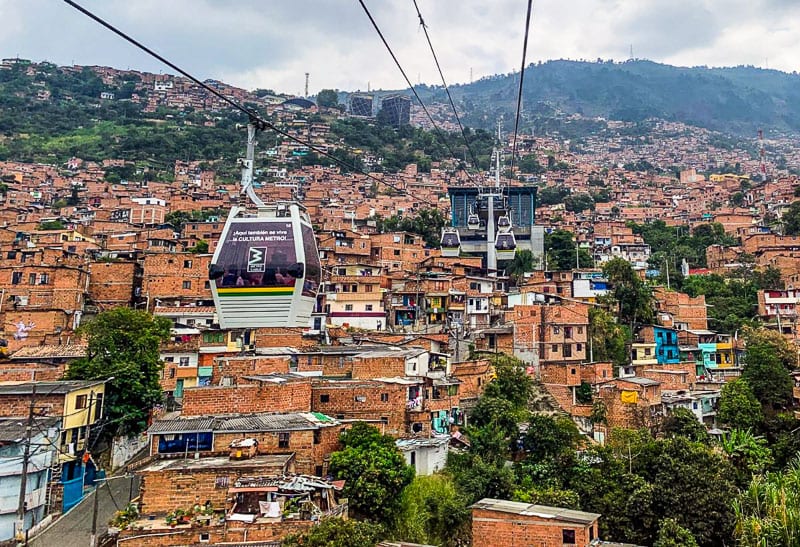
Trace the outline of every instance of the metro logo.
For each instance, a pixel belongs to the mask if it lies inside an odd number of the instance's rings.
[[[265,272],[266,248],[264,247],[252,247],[248,249],[248,257],[247,272]]]

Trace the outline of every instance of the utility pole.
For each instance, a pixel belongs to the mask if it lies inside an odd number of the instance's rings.
[[[25,523],[27,478],[30,455],[31,438],[34,416],[36,393],[36,384],[33,385],[29,410],[25,432],[25,439],[23,455],[22,470],[20,481],[20,488],[17,512],[17,527],[16,534],[19,539],[23,539],[25,536],[24,521]]]

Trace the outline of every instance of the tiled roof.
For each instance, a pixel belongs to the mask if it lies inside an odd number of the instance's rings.
[[[52,345],[30,346],[23,347],[16,351],[10,358],[16,360],[27,359],[41,359],[64,358],[78,358],[86,356],[86,345],[79,345],[67,344],[65,345]]]

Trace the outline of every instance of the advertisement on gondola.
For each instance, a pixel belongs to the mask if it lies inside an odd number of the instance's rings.
[[[294,287],[296,278],[302,276],[303,269],[296,256],[293,231],[291,222],[264,222],[234,223],[228,230],[216,264],[224,269],[224,273],[217,287]]]

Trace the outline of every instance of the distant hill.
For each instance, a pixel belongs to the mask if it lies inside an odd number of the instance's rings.
[[[606,62],[554,61],[531,65],[526,69],[523,96],[527,125],[538,116],[550,116],[558,112],[634,122],[655,117],[734,134],[752,134],[759,128],[782,132],[800,132],[800,75],[746,66],[726,68],[678,67],[642,60],[635,60],[620,63]],[[508,120],[512,119],[515,106],[519,74],[489,76],[471,84],[451,86],[451,93],[465,110],[465,122],[474,127],[490,128],[501,114]],[[444,102],[446,98],[441,88],[426,87],[422,89],[424,98]]]

